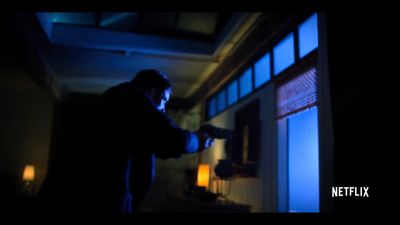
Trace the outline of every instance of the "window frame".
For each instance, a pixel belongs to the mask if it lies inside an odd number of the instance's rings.
[[[278,34],[271,39],[266,48],[259,51],[246,63],[242,65],[240,69],[236,72],[234,76],[226,82],[219,88],[206,98],[207,106],[205,119],[207,121],[217,116],[221,113],[234,107],[247,99],[252,97],[254,93],[259,91],[269,85],[278,83],[290,78],[290,74],[292,74],[298,70],[298,67],[301,67],[309,65],[310,61],[316,61],[318,53],[319,45],[313,50],[302,57],[300,57],[299,34],[298,30],[300,26],[315,14],[318,16],[317,11],[309,14],[301,16],[294,21],[292,23],[285,31]],[[274,63],[275,59],[273,48],[293,32],[294,46],[294,62],[289,66],[280,72],[276,74],[275,73]],[[208,103],[210,99],[217,96],[222,89],[225,89],[227,99],[228,96],[227,86],[235,80],[237,81],[238,93],[237,99],[235,103],[229,105],[226,98],[226,104],[225,109],[220,112],[216,112],[213,116],[209,115]],[[270,54],[270,78],[268,81],[257,87],[255,85],[255,64],[266,54]],[[252,83],[252,88],[250,92],[244,96],[240,97],[240,77],[249,69],[251,69]]]

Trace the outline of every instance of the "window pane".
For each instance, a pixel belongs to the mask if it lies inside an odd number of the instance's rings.
[[[270,78],[270,54],[268,53],[262,57],[255,65],[255,88],[256,88],[267,82]]]
[[[309,110],[303,111],[289,118],[288,143],[289,175],[289,212],[319,212],[319,164],[318,121],[317,107],[314,107]]]
[[[287,68],[294,63],[295,59],[294,54],[294,40],[293,33],[291,33],[284,39],[274,47],[273,52],[274,50],[274,75],[276,75],[283,71],[283,70]]]
[[[288,140],[287,142],[288,135],[287,122],[287,118],[284,118],[277,121],[278,133],[278,176],[277,180],[278,190],[278,212],[287,212],[288,210],[288,153]]]
[[[218,95],[217,111],[220,112],[224,110],[226,106],[226,94],[225,90],[222,90]]]
[[[250,67],[240,78],[240,97],[243,97],[248,94],[252,91],[252,72]]]
[[[215,97],[213,97],[209,100],[208,105],[208,117],[211,117],[215,115],[216,113],[216,101]]]
[[[299,27],[299,48],[300,57],[304,56],[313,50],[318,47],[318,29],[317,14],[315,13],[308,19],[302,24]]]
[[[228,105],[232,105],[233,104],[237,101],[238,97],[238,85],[237,80],[235,80],[230,84],[228,86],[228,90],[227,88],[228,94]]]

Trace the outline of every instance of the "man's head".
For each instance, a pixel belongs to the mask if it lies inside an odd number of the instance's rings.
[[[152,99],[160,111],[165,111],[166,104],[168,103],[172,90],[172,83],[168,80],[167,76],[156,70],[150,69],[148,70],[142,70],[137,73],[131,82],[135,85],[143,89]]]

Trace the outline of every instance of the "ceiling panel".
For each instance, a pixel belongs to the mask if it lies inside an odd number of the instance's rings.
[[[170,12],[148,12],[144,13],[132,12],[100,12],[96,13],[72,12],[55,12],[46,14],[52,14],[52,21],[55,23],[60,23],[78,25],[82,25],[92,27],[132,32],[134,33],[149,34],[172,37],[183,39],[201,40],[209,42],[214,40],[222,26],[227,22],[231,14],[227,13],[205,12],[182,12],[178,13]]]
[[[139,22],[140,26],[140,30],[138,31],[145,32],[171,32],[174,28],[176,18],[177,14],[175,13],[142,13],[140,16],[140,20]]]
[[[54,23],[59,23],[74,24],[78,25],[95,26],[96,24],[96,14],[94,13],[61,13],[57,12],[59,13],[53,13],[53,18],[52,18]]]
[[[105,12],[103,13],[45,13],[50,23],[52,49],[46,53],[48,61],[61,84],[74,91],[98,93],[118,83],[131,80],[136,73],[143,69],[154,69],[159,70],[167,74],[175,87],[174,92],[174,97],[187,98],[199,87],[204,80],[221,62],[222,57],[216,57],[220,45],[224,46],[233,33],[229,32],[217,41],[217,33],[226,32],[221,24],[221,18],[229,25],[228,29],[234,29],[235,33],[239,28],[236,24],[243,24],[247,14],[243,13],[238,13],[230,17],[224,14],[210,12],[198,13],[185,12],[179,13],[161,13]],[[65,25],[65,23],[80,25],[78,26]],[[227,18],[232,18],[228,22]]]
[[[100,25],[102,28],[119,30],[128,31],[134,32],[136,28],[138,18],[138,14],[136,13],[101,13],[100,19],[101,17]]]
[[[209,35],[212,35],[215,31],[218,19],[218,13],[180,13],[179,18],[177,24],[177,28],[180,30]]]

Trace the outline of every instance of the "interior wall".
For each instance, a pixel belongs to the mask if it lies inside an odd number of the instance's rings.
[[[275,149],[276,143],[276,125],[274,120],[275,110],[275,94],[274,85],[270,83],[255,92],[227,110],[212,118],[209,122],[213,125],[220,127],[234,129],[235,113],[256,98],[260,100],[261,137],[259,160],[257,172],[257,176],[253,178],[236,178],[232,181],[226,181],[222,184],[223,192],[230,200],[240,203],[252,205],[251,212],[276,212],[276,198],[277,194],[276,186],[277,178],[276,174],[277,170],[277,153]],[[212,169],[211,182],[215,176],[214,168],[218,164],[218,160],[226,157],[224,149],[224,140],[216,139],[213,147],[201,154],[201,162],[210,164]],[[211,185],[211,191],[216,192],[216,184]],[[229,191],[228,182],[231,182]]]
[[[35,191],[39,190],[47,171],[48,157],[50,148],[53,117],[53,108],[56,100],[47,92],[39,88],[28,76],[24,71],[17,66],[12,64],[0,65],[0,104],[1,108],[0,113],[0,175],[7,177],[14,177],[17,181],[16,194],[20,193],[20,189],[22,182],[22,175],[25,164],[33,164],[35,167]]]

